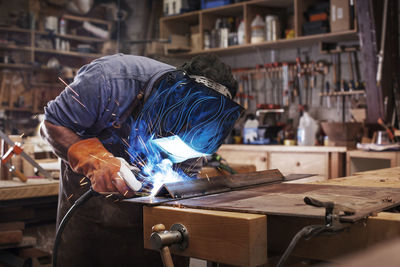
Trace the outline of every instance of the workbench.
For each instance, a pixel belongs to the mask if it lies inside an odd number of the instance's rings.
[[[252,164],[256,166],[257,171],[272,169],[279,169],[284,175],[291,174],[311,174],[323,176],[326,179],[341,177],[345,176],[345,159],[348,149],[345,147],[323,146],[293,146],[271,145],[222,145],[217,152],[219,154],[231,164]]]
[[[186,203],[192,203],[190,199],[171,204],[152,207],[145,205],[143,209],[144,225],[144,244],[146,248],[151,248],[149,240],[152,225],[163,223],[168,230],[174,222],[183,224],[188,228],[189,236],[189,246],[186,250],[172,249],[173,253],[206,260],[212,262],[217,262],[240,266],[257,266],[261,265],[274,266],[277,258],[287,247],[294,235],[304,226],[325,223],[323,219],[318,217],[288,216],[278,212],[273,215],[266,215],[248,212],[238,212],[192,208]],[[344,231],[331,235],[318,236],[306,241],[299,242],[292,254],[296,257],[334,262],[343,255],[365,249],[379,242],[400,236],[400,213],[380,212],[352,225]],[[337,186],[345,191],[354,188],[359,192],[371,195],[388,190],[400,188],[400,167],[360,173],[350,177],[332,179],[312,184],[299,184],[300,187],[325,186],[334,186],[338,191]],[[246,207],[246,202],[240,202],[244,210],[250,208],[251,202]],[[224,203],[211,203],[211,206],[219,206],[223,207]],[[237,193],[239,200],[241,192],[230,192],[231,195]],[[392,200],[389,196],[386,201],[391,202]],[[398,199],[399,195],[397,194],[392,197]],[[281,184],[272,186],[285,186]],[[207,199],[213,199],[212,195]]]

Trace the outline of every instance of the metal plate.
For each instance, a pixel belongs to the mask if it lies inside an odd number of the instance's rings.
[[[284,181],[284,177],[278,169],[272,169],[274,170],[269,170],[257,172],[219,176],[212,177],[179,182],[169,183],[164,184],[153,197],[147,197],[135,198],[127,200],[125,201],[150,205],[156,205],[176,199],[183,199],[214,194],[236,190],[241,190],[245,188],[253,187],[261,185],[277,183]]]
[[[280,215],[304,217],[319,218],[324,218],[325,212],[325,208],[319,208],[306,205],[303,200],[306,195],[320,200],[331,201],[356,209],[356,213],[352,215],[340,217],[342,221],[354,222],[362,219],[374,213],[396,206],[400,205],[400,189],[388,188],[354,187],[325,185],[305,184],[277,184],[263,185],[238,191],[234,191],[168,202],[164,205],[178,205],[182,207],[216,210],[252,213],[271,215]]]

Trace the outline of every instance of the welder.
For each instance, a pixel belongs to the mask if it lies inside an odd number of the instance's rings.
[[[145,145],[164,137],[177,137],[200,155],[212,154],[219,147],[242,111],[231,99],[236,95],[237,84],[231,73],[230,68],[213,55],[198,56],[178,68],[144,57],[119,54],[97,59],[81,68],[71,84],[54,100],[49,102],[45,108],[45,119],[41,127],[41,134],[52,146],[57,156],[61,158],[61,175],[57,225],[75,200],[90,188],[102,195],[92,198],[79,209],[71,219],[63,234],[58,257],[58,266],[163,266],[158,253],[143,249],[142,216],[142,208],[119,200],[141,195],[149,189],[147,181],[135,176],[135,172],[126,171],[127,166],[136,165],[146,165],[149,150]],[[172,162],[191,176],[200,170],[202,161],[198,159],[184,158]],[[175,266],[188,266],[189,259],[182,257],[174,257]]]

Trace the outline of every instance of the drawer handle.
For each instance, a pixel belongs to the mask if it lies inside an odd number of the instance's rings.
[[[266,162],[267,160],[267,158],[266,157],[262,157],[261,160],[262,162]]]
[[[296,165],[297,167],[301,165],[300,162],[296,162]]]

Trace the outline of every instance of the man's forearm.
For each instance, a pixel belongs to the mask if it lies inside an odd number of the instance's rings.
[[[67,153],[70,146],[77,142],[82,140],[77,134],[68,128],[62,126],[58,126],[51,123],[45,120],[40,127],[40,133],[43,139],[45,139],[53,148],[57,156],[67,161]]]

